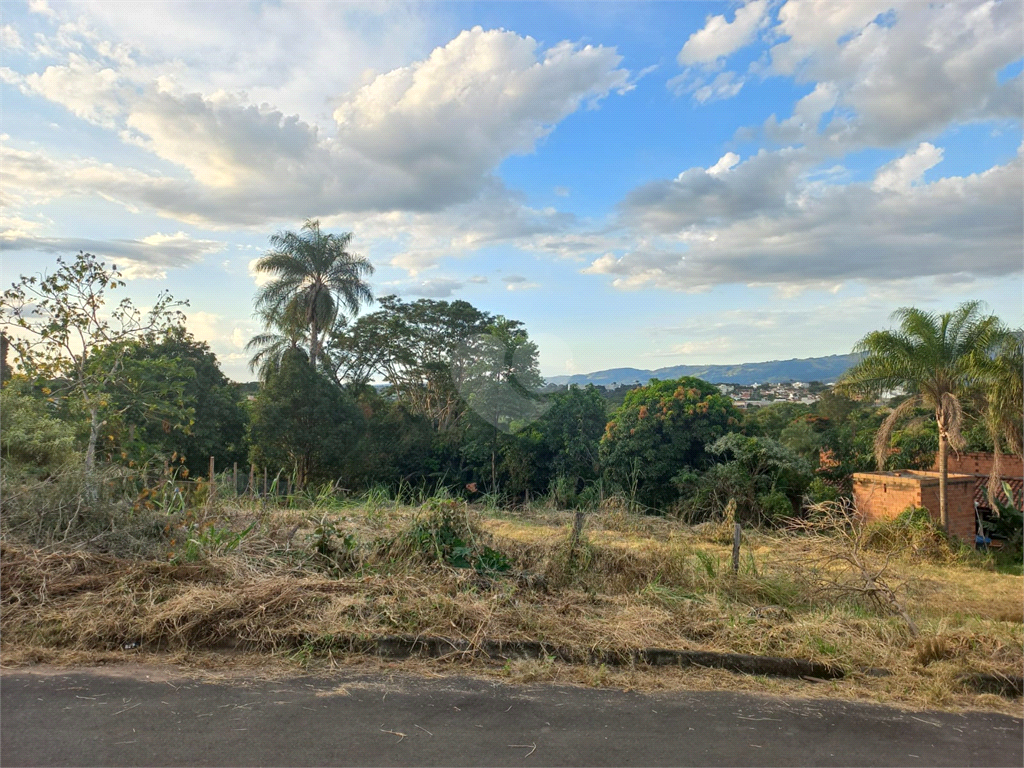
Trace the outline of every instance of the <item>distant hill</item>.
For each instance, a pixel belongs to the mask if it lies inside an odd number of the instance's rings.
[[[847,354],[814,358],[781,360],[733,365],[680,365],[651,370],[628,368],[617,368],[585,374],[552,377],[546,380],[551,384],[591,384],[607,386],[636,383],[645,384],[651,379],[667,380],[687,376],[693,376],[712,383],[724,383],[746,385],[758,383],[778,383],[792,381],[812,381],[833,382],[860,359],[858,354]]]

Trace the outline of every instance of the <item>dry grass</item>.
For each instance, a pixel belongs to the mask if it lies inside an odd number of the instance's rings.
[[[285,669],[356,663],[353,653],[371,637],[402,633],[455,637],[475,642],[484,638],[549,641],[584,659],[591,651],[622,652],[649,646],[800,657],[842,665],[853,674],[836,683],[772,680],[719,671],[599,667],[539,661],[497,663],[469,654],[447,661],[405,660],[401,668],[474,672],[518,681],[545,680],[630,688],[726,688],[792,695],[832,696],[943,708],[976,707],[1019,713],[1019,702],[968,692],[957,679],[966,672],[1020,672],[1024,659],[1022,580],[962,563],[890,557],[887,574],[921,634],[915,638],[903,619],[856,594],[823,595],[812,589],[800,562],[808,562],[808,537],[746,533],[739,575],[728,571],[730,550],[713,529],[698,531],[673,521],[630,516],[620,511],[588,516],[581,541],[569,546],[572,513],[534,510],[520,517],[467,515],[468,536],[507,555],[515,566],[507,573],[489,575],[447,566],[412,548],[407,533],[420,510],[379,505],[371,510],[262,512],[244,508],[228,509],[203,524],[237,531],[258,523],[237,549],[224,553],[211,543],[193,564],[130,560],[80,551],[43,552],[12,542],[4,543],[0,556],[4,664],[97,662],[136,657],[202,667],[222,658],[246,668],[268,664]],[[317,554],[318,529],[326,524],[353,543],[343,558]],[[869,677],[855,670],[879,666],[893,671],[892,677]],[[864,552],[866,560],[881,566],[888,553]]]

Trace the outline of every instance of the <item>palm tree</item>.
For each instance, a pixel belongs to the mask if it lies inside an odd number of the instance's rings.
[[[997,347],[1005,337],[1005,331],[996,316],[983,316],[981,302],[973,301],[962,304],[954,311],[940,314],[930,313],[914,308],[900,308],[891,317],[901,323],[896,331],[875,331],[865,336],[853,350],[864,355],[863,359],[845,373],[837,386],[840,393],[878,395],[887,390],[902,388],[911,395],[890,413],[879,429],[874,445],[879,470],[883,470],[893,430],[899,420],[920,405],[934,409],[939,435],[939,475],[940,519],[943,529],[948,531],[947,471],[948,449],[960,450],[965,444],[961,429],[963,420],[962,402],[982,384]]]
[[[292,349],[306,350],[308,346],[308,332],[297,304],[291,304],[281,313],[266,311],[261,312],[265,332],[256,335],[249,340],[244,350],[253,354],[248,364],[250,371],[259,371],[259,380],[265,384],[272,373],[278,370],[285,352]]]
[[[331,326],[338,314],[340,302],[352,313],[358,312],[360,304],[372,301],[372,292],[363,279],[373,273],[373,266],[364,258],[347,251],[353,233],[331,234],[321,232],[319,220],[306,220],[299,233],[287,231],[277,233],[270,237],[271,249],[255,264],[255,271],[273,274],[276,278],[259,290],[255,301],[256,309],[266,317],[295,313],[302,318],[309,335],[309,358],[311,366],[316,367],[322,332]]]
[[[1007,331],[998,342],[997,351],[985,371],[985,386],[981,401],[981,408],[985,425],[994,448],[994,460],[989,485],[989,496],[991,501],[1000,486],[1002,446],[1018,456],[1024,455],[1024,372],[1024,331]]]

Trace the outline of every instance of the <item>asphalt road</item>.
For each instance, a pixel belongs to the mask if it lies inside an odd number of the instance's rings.
[[[237,679],[222,683],[202,682],[152,667],[121,667],[73,671],[6,671],[0,677],[0,763],[4,766],[293,766],[338,765],[395,766],[611,765],[1020,766],[1024,763],[1022,720],[1000,714],[909,712],[886,707],[830,701],[785,699],[724,692],[673,692],[654,695],[547,685],[512,686],[479,679],[344,674],[326,678],[299,677],[271,682]]]

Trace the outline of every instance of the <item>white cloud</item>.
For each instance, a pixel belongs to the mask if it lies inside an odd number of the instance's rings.
[[[506,285],[506,290],[511,291],[519,291],[528,290],[540,287],[539,283],[529,281],[526,277],[519,275],[508,275],[502,278]]]
[[[24,46],[20,36],[15,28],[8,24],[0,27],[0,46],[9,50],[21,50]]]
[[[87,161],[60,162],[36,156],[32,192],[58,195],[67,188],[58,182],[72,177],[74,191],[92,191],[186,221],[211,225],[252,225],[346,212],[435,211],[472,200],[494,184],[490,174],[508,155],[529,153],[566,115],[628,85],[628,71],[617,68],[621,58],[613,49],[560,43],[542,51],[532,38],[478,28],[466,31],[422,61],[375,77],[336,107],[337,137],[322,137],[319,127],[266,105],[252,106],[236,95],[184,93],[166,81],[141,81],[136,70],[119,71],[73,54],[67,63],[23,78],[22,87],[101,125],[116,125],[122,138],[181,168],[184,178],[108,168],[97,174],[98,163]],[[14,177],[11,186],[18,194],[20,177]]]
[[[800,82],[816,82],[816,98],[798,105],[792,118],[783,122],[782,140],[797,140],[792,128],[804,122],[808,141],[816,134],[816,117],[834,105],[840,109],[823,131],[824,140],[836,146],[892,146],[941,132],[948,124],[1004,117],[1019,119],[1024,109],[1024,89],[1020,75],[1001,84],[997,75],[1003,67],[1021,58],[1020,42],[1024,26],[1019,4],[1008,0],[935,4],[834,0],[789,0],[778,12],[778,25],[771,31],[784,39],[770,50],[770,73],[795,77]],[[778,129],[774,119],[765,124],[770,134]]]
[[[47,0],[28,0],[28,10],[32,13],[42,15],[52,19],[58,18],[55,11],[49,7]]]
[[[712,166],[707,169],[707,174],[711,176],[718,176],[729,171],[739,163],[740,157],[735,153],[731,152],[727,152]]]
[[[888,190],[893,191],[904,191],[918,182],[926,171],[940,163],[943,156],[943,150],[928,143],[922,142],[913,153],[909,153],[886,164],[877,171],[872,187],[876,191]]]
[[[681,65],[688,65],[709,63],[725,57],[753,41],[758,30],[765,20],[768,10],[767,0],[752,0],[736,10],[732,22],[727,22],[724,15],[712,16],[708,18],[704,27],[690,36],[676,58]]]
[[[218,241],[193,239],[183,231],[171,235],[158,233],[139,239],[122,239],[100,240],[85,238],[68,238],[35,236],[18,229],[5,229],[0,235],[0,246],[5,251],[20,251],[73,254],[79,251],[89,252],[113,262],[127,279],[165,279],[168,269],[183,268],[202,262],[206,256],[223,250],[225,244]],[[5,219],[5,225],[11,223]]]
[[[613,284],[624,289],[650,286],[697,292],[719,284],[815,286],[828,289],[845,280],[881,282],[919,277],[960,279],[965,270],[976,276],[1014,275],[1021,272],[1020,246],[1024,239],[1024,222],[1019,214],[1024,197],[1024,167],[1020,156],[1005,165],[967,176],[944,178],[928,183],[912,183],[941,156],[941,151],[924,143],[918,150],[882,169],[882,184],[806,184],[799,155],[791,152],[791,161],[762,154],[713,179],[700,168],[684,173],[678,181],[643,187],[628,198],[622,215],[634,234],[635,246],[620,253],[607,253],[593,260],[583,272],[613,276]]]
[[[631,191],[619,206],[626,224],[665,233],[676,233],[694,226],[741,220],[749,217],[775,215],[785,211],[788,196],[792,191],[798,177],[812,166],[815,160],[806,150],[785,149],[777,152],[762,151],[739,164],[735,153],[728,153],[709,169],[698,167],[686,170],[673,180],[663,180],[647,183]]]
[[[261,287],[271,282],[275,279],[274,275],[268,272],[256,271],[255,266],[261,257],[257,257],[248,261],[247,268],[247,272],[252,279],[256,287]]]

